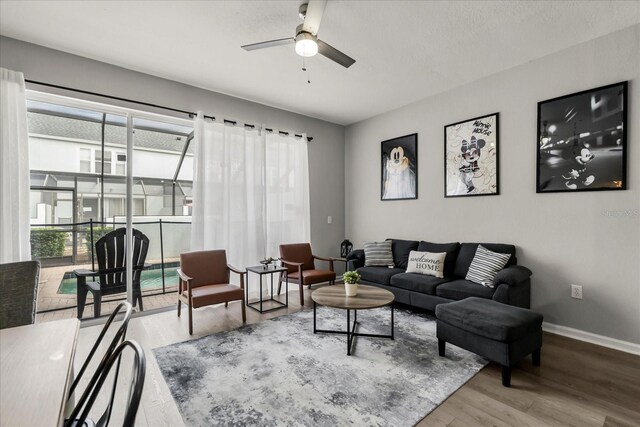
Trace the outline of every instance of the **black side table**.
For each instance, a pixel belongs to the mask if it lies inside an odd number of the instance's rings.
[[[247,267],[247,283],[245,287],[246,289],[246,305],[260,313],[264,313],[288,307],[288,270],[286,267],[270,266],[266,268],[260,264],[260,266]],[[279,274],[284,273],[285,277],[285,301],[284,303],[274,298],[274,274]],[[259,300],[249,302],[249,272],[259,275],[260,291],[260,296]],[[271,275],[271,288],[270,297],[266,299],[263,299],[263,293],[262,286],[263,276],[267,274]],[[268,309],[263,309],[263,303],[270,301],[278,305]],[[259,308],[253,307],[259,304]]]

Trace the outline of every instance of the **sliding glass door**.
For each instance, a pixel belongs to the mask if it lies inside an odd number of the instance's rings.
[[[41,261],[45,279],[44,292],[40,292],[39,311],[48,312],[71,308],[76,305],[75,278],[72,271],[79,268],[98,269],[94,242],[112,230],[130,225],[148,236],[150,243],[146,261],[149,266],[142,275],[141,286],[143,295],[162,295],[176,290],[175,267],[180,253],[189,249],[193,171],[192,151],[188,146],[193,131],[191,121],[29,91],[28,112],[32,191],[31,198],[32,257]],[[129,291],[105,298],[105,302],[132,297]],[[104,307],[102,313],[110,313],[109,307]]]

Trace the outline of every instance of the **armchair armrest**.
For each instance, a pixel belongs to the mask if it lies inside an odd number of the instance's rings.
[[[284,264],[288,265],[289,266],[296,267],[300,267],[304,264],[302,263],[290,261],[285,260],[281,258],[280,261]]]
[[[83,277],[96,276],[99,274],[98,273],[91,270],[85,269],[77,269],[79,270],[74,270],[74,274],[78,277]]]
[[[192,278],[188,276],[179,268],[177,268],[176,271],[178,274],[180,281],[179,279],[178,286],[178,293],[180,296],[184,292],[183,283],[183,282],[187,284],[188,296],[190,302],[191,298],[191,286]]]
[[[238,274],[242,275],[246,272],[240,270],[236,268],[230,264],[227,264],[227,268],[231,271]]]
[[[188,276],[179,268],[176,269],[176,270],[180,278],[181,279],[186,282],[188,282],[188,283],[192,281],[192,278]]]
[[[239,275],[240,277],[240,288],[243,289],[244,289],[244,278],[245,272],[240,270],[236,268],[230,264],[227,264],[227,268],[231,271]]]
[[[498,272],[493,281],[493,287],[496,287],[503,283],[512,286],[517,286],[522,283],[526,281],[532,274],[531,270],[523,266],[517,265],[513,265]]]
[[[333,271],[334,271],[334,264],[333,266],[334,259],[332,258],[327,258],[314,255],[312,255],[314,259],[329,262],[330,270]]]

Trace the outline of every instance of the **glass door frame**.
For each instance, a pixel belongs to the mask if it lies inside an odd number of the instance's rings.
[[[128,108],[105,104],[97,102],[31,90],[26,90],[26,96],[28,100],[50,103],[94,111],[108,114],[112,114],[126,117],[127,138],[126,143],[126,213],[126,224],[128,240],[127,246],[131,248],[132,236],[132,220],[134,207],[133,200],[133,162],[134,128],[133,123],[134,119],[140,119],[163,122],[188,127],[193,127],[193,121],[165,114],[159,114]],[[131,285],[133,275],[132,266],[132,251],[127,251],[126,273],[127,283],[127,301],[133,305],[133,297]],[[74,207],[74,221],[77,216],[75,201],[76,194],[74,188]],[[60,192],[60,187],[54,189]]]

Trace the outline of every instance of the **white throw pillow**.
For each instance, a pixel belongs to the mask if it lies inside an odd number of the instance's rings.
[[[443,278],[444,264],[447,253],[446,252],[438,253],[415,251],[411,251],[408,258],[407,273],[415,273],[434,276],[438,278]]]
[[[494,252],[480,245],[479,244],[466,276],[465,279],[482,285],[488,287],[493,287],[493,280],[499,271],[503,269],[512,255],[508,254]]]
[[[382,266],[392,268],[394,265],[392,250],[392,242],[390,240],[382,242],[364,242],[363,247],[365,255],[365,266]]]

